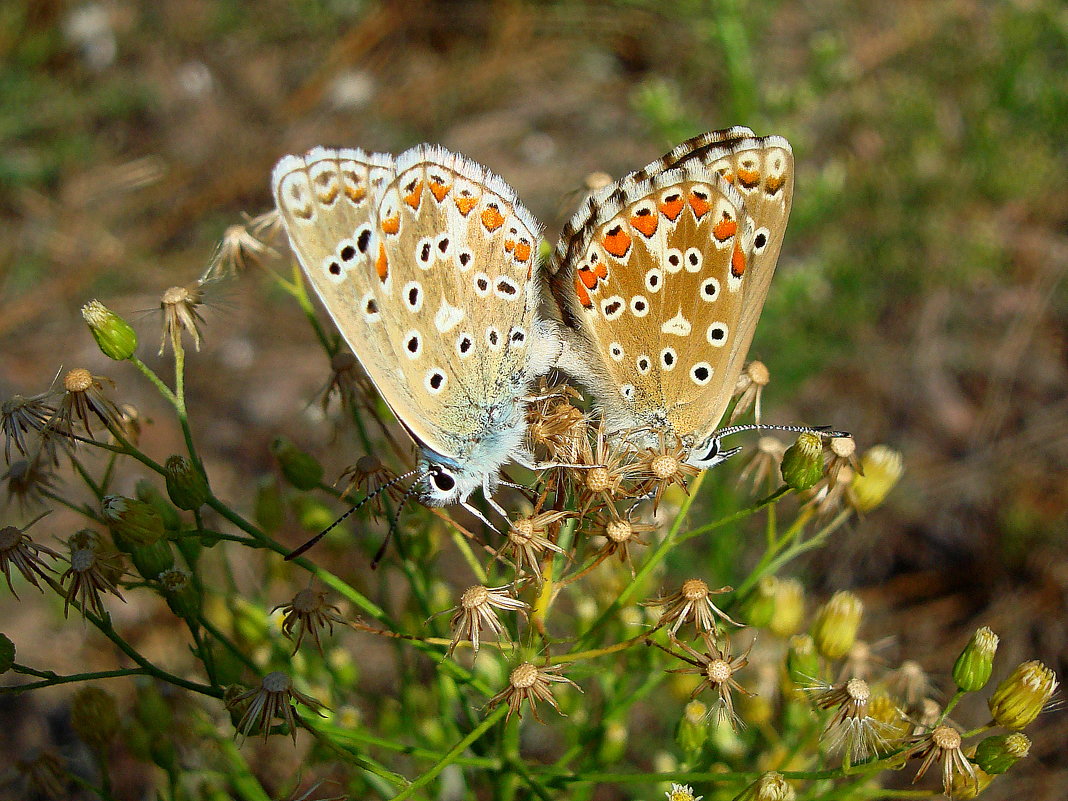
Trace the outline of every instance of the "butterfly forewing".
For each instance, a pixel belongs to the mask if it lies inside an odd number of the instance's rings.
[[[570,329],[571,370],[592,389],[613,427],[666,429],[697,442],[714,428],[728,403],[750,343],[777,259],[792,195],[792,161],[789,146],[781,137],[756,138],[744,127],[699,136],[593,196],[568,224],[554,255],[553,293]]]
[[[397,296],[383,311],[388,329],[398,332],[399,348],[395,366],[409,390],[412,407],[395,408],[422,442],[443,455],[456,457],[464,442],[485,434],[489,419],[499,405],[516,402],[518,392],[531,377],[531,350],[537,322],[538,278],[534,268],[537,250],[537,226],[503,181],[469,160],[438,147],[420,146],[397,157],[395,178],[382,190],[377,213],[378,269]],[[423,418],[435,421],[433,429],[412,422]]]

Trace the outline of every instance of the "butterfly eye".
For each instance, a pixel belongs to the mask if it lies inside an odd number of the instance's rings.
[[[439,470],[431,475],[431,479],[435,487],[442,492],[449,492],[455,487],[456,483],[454,478],[443,470]]]

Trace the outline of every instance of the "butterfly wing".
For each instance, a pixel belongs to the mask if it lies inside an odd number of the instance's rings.
[[[549,368],[556,350],[546,348],[539,318],[540,276],[535,267],[539,235],[537,224],[505,182],[480,165],[440,147],[422,145],[397,157],[395,178],[383,188],[378,204],[376,272],[387,301],[381,310],[387,329],[397,333],[394,364],[408,397],[394,407],[418,439],[438,453],[462,462],[495,438],[498,426],[511,425],[520,399],[533,377]]]
[[[552,291],[569,332],[567,353],[560,366],[591,387],[612,428],[668,429],[694,441],[714,429],[729,401],[748,348],[777,258],[792,189],[792,165],[788,143],[778,137],[757,140],[748,129],[732,129],[700,136],[594,195],[566,227],[554,255]],[[752,172],[761,174],[754,186]]]

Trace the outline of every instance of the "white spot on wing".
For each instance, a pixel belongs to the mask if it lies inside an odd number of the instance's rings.
[[[446,299],[442,298],[441,304],[434,320],[435,327],[441,333],[447,333],[464,319],[465,315],[464,310],[450,304]]]
[[[680,309],[674,317],[662,324],[661,331],[664,334],[669,334],[687,338],[691,332],[692,327],[690,322],[683,316]]]
[[[725,323],[719,322],[714,322],[708,328],[706,334],[707,341],[714,347],[722,347],[726,344],[728,336],[728,327]]]

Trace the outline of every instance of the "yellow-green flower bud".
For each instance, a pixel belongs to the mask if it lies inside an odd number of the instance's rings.
[[[839,591],[818,612],[812,627],[812,637],[820,654],[830,660],[840,659],[849,652],[855,641],[863,610],[863,604],[857,596],[847,591]]]
[[[14,643],[4,634],[0,634],[0,675],[6,673],[14,665],[16,651]]]
[[[150,545],[131,547],[130,552],[131,560],[140,575],[144,578],[150,580],[156,579],[160,574],[174,566],[174,556],[170,543],[164,538]]]
[[[173,729],[174,721],[173,712],[155,683],[150,681],[145,681],[138,684],[135,711],[138,721],[151,733],[167,733]]]
[[[282,496],[276,480],[272,475],[260,480],[257,487],[254,505],[254,518],[258,525],[267,533],[272,533],[279,529],[284,521],[285,511]]]
[[[811,685],[818,679],[820,666],[818,656],[813,638],[807,634],[801,634],[790,637],[786,660],[787,671],[790,680],[800,687],[806,687]]]
[[[147,729],[136,719],[129,719],[124,722],[122,733],[122,740],[126,747],[136,760],[143,762],[151,762],[151,736]]]
[[[1010,734],[987,737],[978,744],[973,761],[988,774],[1002,774],[1009,770],[1017,761],[1028,756],[1031,746],[1031,740],[1021,732],[1017,732]]]
[[[598,760],[600,764],[607,765],[616,763],[625,755],[628,738],[628,731],[625,722],[613,719],[606,722],[600,744],[600,752]]]
[[[903,464],[901,454],[883,445],[877,445],[868,450],[861,459],[861,471],[854,474],[850,487],[850,496],[853,507],[859,512],[868,512],[881,505],[890,491],[898,482],[903,472]]]
[[[210,494],[207,482],[201,471],[197,468],[186,458],[180,455],[173,455],[167,459],[165,464],[167,492],[171,500],[178,508],[190,511],[198,509],[206,502]]]
[[[277,460],[286,479],[296,488],[305,491],[313,489],[321,483],[324,471],[322,467],[314,457],[298,448],[286,438],[278,437],[271,443],[271,451]]]
[[[759,581],[752,594],[746,604],[743,619],[751,626],[757,628],[764,628],[769,624],[774,613],[776,595],[779,579],[774,576],[764,576]]]
[[[178,568],[173,568],[163,572],[157,577],[163,596],[171,610],[178,616],[184,619],[192,621],[198,617],[201,605],[200,593],[195,585],[189,572]]]
[[[980,795],[989,785],[994,778],[994,776],[985,772],[982,768],[973,765],[974,777],[970,776],[965,773],[954,771],[951,778],[950,797],[954,799],[973,799]]]
[[[912,731],[913,725],[903,713],[891,697],[884,692],[877,691],[872,693],[869,701],[868,712],[869,717],[883,724],[883,739],[888,740],[905,738]]]
[[[973,635],[968,644],[956,660],[953,670],[953,679],[960,690],[967,692],[976,692],[986,685],[991,675],[994,657],[1000,639],[988,627],[981,627]]]
[[[116,495],[108,495],[103,498],[102,505],[103,516],[113,533],[116,544],[120,549],[128,553],[132,547],[149,545],[159,540],[164,535],[164,526],[162,518],[152,505],[145,502]]]
[[[170,531],[177,531],[181,529],[182,521],[179,513],[172,504],[154,484],[149,479],[140,479],[135,486],[135,494],[138,499],[151,505],[160,515],[163,520],[165,528]]]
[[[681,718],[676,729],[676,741],[683,753],[688,757],[692,757],[698,754],[703,747],[708,735],[708,707],[700,701],[694,700],[686,704]]]
[[[85,743],[94,749],[101,749],[108,745],[118,732],[120,723],[116,702],[111,694],[97,687],[87,686],[79,690],[72,699],[70,712],[72,728]]]
[[[773,613],[768,625],[769,630],[774,634],[781,637],[787,637],[797,632],[801,627],[805,613],[805,598],[803,585],[797,579],[780,579],[777,583],[775,590]]]
[[[308,496],[300,496],[294,499],[293,504],[299,524],[305,530],[311,532],[319,532],[332,525],[337,517],[336,512],[314,497]]]
[[[822,476],[824,467],[822,438],[816,434],[807,432],[799,435],[795,443],[786,450],[781,463],[780,468],[784,482],[791,488],[798,491],[807,490],[816,484]]]
[[[1016,730],[1024,728],[1035,719],[1055,692],[1059,683],[1054,672],[1038,660],[1022,663],[1005,679],[1000,683],[988,701],[988,705],[994,722],[1003,727]]]
[[[99,347],[104,354],[111,359],[121,361],[129,359],[136,351],[138,340],[136,333],[123,319],[95,299],[82,306],[82,315]]]
[[[794,801],[796,794],[794,789],[781,774],[774,772],[768,772],[763,775],[739,797],[745,801]]]

